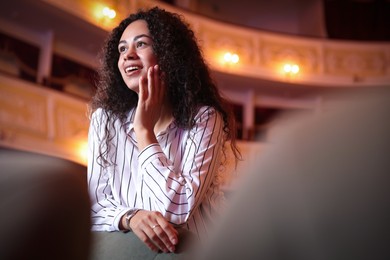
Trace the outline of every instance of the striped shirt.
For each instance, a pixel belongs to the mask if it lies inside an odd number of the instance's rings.
[[[116,134],[110,143],[111,147],[108,156],[113,163],[102,168],[99,157],[99,146],[102,141],[104,134],[106,116],[102,109],[97,109],[92,115],[89,131],[88,143],[89,147],[88,156],[88,183],[92,206],[92,231],[114,231],[119,230],[119,220],[129,209],[134,208],[161,212],[168,221],[173,224],[183,226],[197,234],[201,239],[207,236],[207,227],[224,205],[224,197],[219,186],[219,169],[224,139],[222,116],[210,107],[202,107],[198,112],[195,118],[195,126],[191,129],[178,128],[173,121],[164,131],[157,134],[158,143],[151,144],[141,151],[138,150],[136,137],[133,126],[134,109],[129,112],[125,122],[115,121],[112,131]]]

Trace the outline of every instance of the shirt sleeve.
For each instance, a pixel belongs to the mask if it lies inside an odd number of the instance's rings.
[[[92,115],[89,129],[88,140],[88,169],[87,173],[88,179],[88,187],[91,203],[92,231],[113,231],[118,230],[120,218],[129,208],[123,207],[117,201],[113,199],[110,182],[110,175],[109,168],[102,166],[101,158],[99,156],[99,149],[104,133],[106,117],[102,109],[97,109]]]
[[[182,224],[186,222],[205,197],[217,173],[220,161],[220,156],[222,145],[224,141],[223,126],[222,116],[212,108],[208,107],[204,107],[198,113],[195,119],[196,122],[193,128],[189,130],[188,135],[185,139],[181,140],[181,147],[179,156],[173,157],[177,160],[181,160],[180,164],[174,164],[164,153],[160,145],[156,144],[149,145],[140,153],[139,158],[140,176],[142,184],[141,192],[142,196],[143,204],[148,206],[152,210],[160,211],[169,221],[175,224]]]

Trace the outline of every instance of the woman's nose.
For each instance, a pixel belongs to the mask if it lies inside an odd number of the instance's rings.
[[[124,58],[125,60],[129,60],[136,59],[138,56],[136,52],[133,48],[129,48],[127,52],[125,53]]]

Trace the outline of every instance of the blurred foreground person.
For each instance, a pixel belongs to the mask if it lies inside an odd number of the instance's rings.
[[[90,205],[84,173],[73,163],[47,156],[4,149],[0,149],[0,205],[1,209],[0,220],[0,259],[4,260],[19,259],[54,259],[58,260],[81,259],[88,259],[90,250],[90,228],[91,224],[90,217]]]
[[[326,260],[367,259],[390,259],[390,122],[389,118],[390,106],[390,90],[371,90],[363,94],[334,97],[320,114],[287,116],[281,118],[274,127],[270,147],[263,151],[256,168],[248,169],[249,173],[226,215],[207,247],[194,259],[294,259],[305,260],[322,259]]]

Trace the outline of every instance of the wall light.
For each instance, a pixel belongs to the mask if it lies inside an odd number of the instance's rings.
[[[296,64],[285,64],[283,67],[284,72],[287,74],[296,74],[298,73],[300,69],[298,65]]]
[[[235,64],[239,62],[239,57],[238,55],[234,53],[226,52],[224,55],[224,59],[225,63],[231,63]]]
[[[116,17],[116,13],[115,10],[112,9],[108,7],[104,7],[102,11],[104,17],[109,17],[107,18],[112,19]]]
[[[110,29],[116,26],[115,18],[117,17],[117,12],[113,9],[107,6],[93,1],[94,2],[90,1],[92,2],[90,6],[90,8],[96,23],[100,26],[104,28]]]

